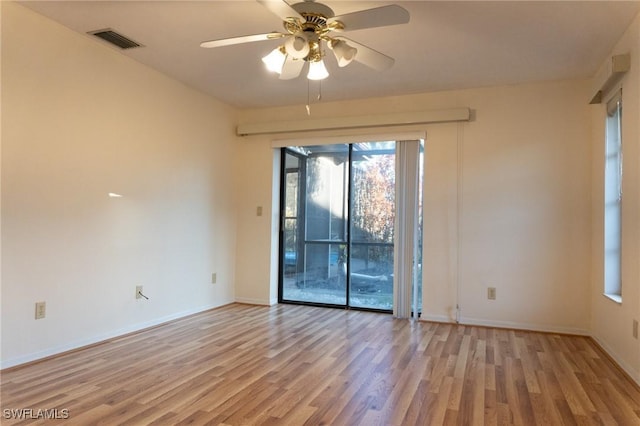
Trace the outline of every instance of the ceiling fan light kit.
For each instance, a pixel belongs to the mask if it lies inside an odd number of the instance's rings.
[[[265,65],[268,70],[276,73],[281,74],[285,61],[286,57],[286,53],[283,46],[280,46],[261,59]]]
[[[328,43],[329,48],[331,48],[336,58],[337,63],[339,67],[343,67],[349,64],[356,57],[357,49],[351,46],[347,45],[347,43],[341,40],[333,39]]]
[[[298,33],[287,39],[284,45],[285,50],[286,54],[290,56],[295,59],[304,59],[308,56],[311,49],[310,44],[309,37],[302,33]]]
[[[214,40],[202,42],[200,46],[206,48],[219,47],[251,42],[285,38],[285,42],[261,59],[268,70],[279,74],[281,79],[285,80],[295,78],[299,76],[305,63],[309,63],[307,78],[311,80],[321,80],[327,78],[329,74],[323,60],[324,54],[323,44],[332,50],[339,67],[344,67],[355,60],[375,70],[382,71],[392,66],[394,62],[392,58],[366,46],[341,36],[334,36],[330,34],[354,30],[409,23],[409,13],[403,8],[397,5],[384,6],[350,13],[336,17],[332,9],[324,4],[309,0],[290,5],[283,0],[256,0],[262,5],[282,19],[286,33],[275,32]]]
[[[309,70],[307,76],[308,80],[321,80],[327,78],[329,74],[322,60],[317,61],[309,63]]]

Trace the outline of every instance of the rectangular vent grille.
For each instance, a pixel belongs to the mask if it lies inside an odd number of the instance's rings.
[[[140,44],[111,29],[104,29],[100,30],[88,32],[88,34],[93,35],[119,47],[121,49],[127,49],[131,48],[140,47]]]

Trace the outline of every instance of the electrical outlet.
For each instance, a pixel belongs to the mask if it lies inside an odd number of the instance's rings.
[[[487,292],[487,298],[490,300],[495,300],[496,298],[496,288],[494,287],[488,287]]]
[[[638,339],[639,327],[639,321],[634,319],[633,322],[632,330],[632,334],[635,339]]]
[[[45,318],[46,314],[46,302],[42,301],[44,302],[36,302],[35,307],[35,319],[41,319]]]
[[[211,282],[212,284],[216,284],[217,280],[217,275],[216,273],[212,273],[211,278]]]
[[[256,212],[257,216],[262,216],[263,212],[263,207],[261,206],[257,206]]]
[[[142,298],[143,286],[141,285],[137,286],[136,285],[136,290],[135,297],[136,299],[140,299]]]

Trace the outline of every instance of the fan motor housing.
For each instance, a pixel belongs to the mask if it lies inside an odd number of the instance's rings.
[[[313,15],[321,15],[326,19],[334,17],[335,15],[332,9],[324,4],[311,1],[306,1],[291,5],[291,7],[299,13],[304,16],[305,13]]]
[[[291,7],[303,16],[306,22],[302,24],[303,30],[308,31],[314,31],[318,28],[324,28],[327,23],[327,19],[334,17],[335,15],[332,9],[324,4],[311,1],[304,2],[293,4]]]

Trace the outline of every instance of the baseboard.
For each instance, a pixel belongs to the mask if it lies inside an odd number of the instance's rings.
[[[460,323],[467,325],[473,325],[491,327],[544,332],[586,336],[590,336],[591,334],[589,330],[580,328],[557,326],[545,324],[525,323],[506,321],[500,321],[480,319],[465,317],[460,317]]]
[[[451,318],[448,316],[444,315],[440,315],[428,314],[422,313],[420,316],[420,320],[425,321],[444,323],[455,323],[455,319]]]
[[[591,336],[589,330],[578,328],[552,326],[539,324],[489,320],[466,317],[461,317],[458,324],[467,325],[511,329],[533,331],[556,333],[565,334],[585,336]],[[446,323],[456,323],[455,319],[449,317],[445,315],[421,314],[421,320],[428,321]]]
[[[591,335],[591,337],[610,358],[628,375],[631,380],[635,382],[638,387],[640,387],[640,370],[636,370],[630,365],[620,358],[614,350],[605,342],[594,335]]]
[[[264,299],[244,298],[240,297],[236,297],[234,302],[239,303],[252,305],[256,305],[271,306],[277,304],[277,299],[272,299],[268,300]]]
[[[200,307],[172,314],[141,323],[135,324],[105,333],[88,338],[79,340],[62,345],[10,359],[0,361],[0,370],[1,370],[41,360],[67,352],[76,350],[97,344],[132,333],[137,332],[188,316],[209,310],[222,305],[206,305]]]

